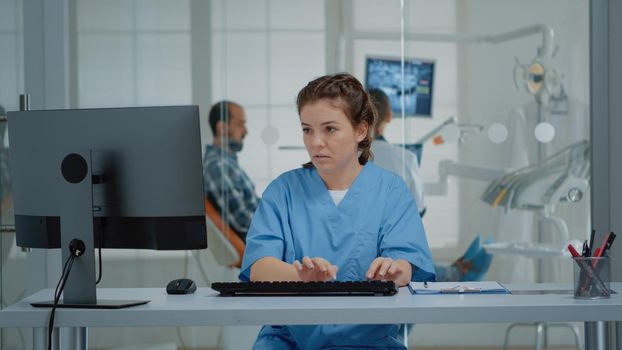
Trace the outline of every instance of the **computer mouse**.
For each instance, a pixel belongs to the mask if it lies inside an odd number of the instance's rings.
[[[168,294],[191,294],[195,292],[197,288],[195,282],[190,279],[184,278],[180,279],[176,279],[168,283],[166,290]]]

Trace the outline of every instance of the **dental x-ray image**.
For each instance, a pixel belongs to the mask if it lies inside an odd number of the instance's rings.
[[[404,87],[403,91],[404,97],[404,107],[406,116],[415,116],[432,117],[432,112],[433,82],[435,62],[429,60],[409,59],[404,60]],[[400,58],[390,58],[368,57],[366,61],[366,89],[378,88],[383,91],[388,95],[393,112],[401,115],[402,82],[402,66]]]

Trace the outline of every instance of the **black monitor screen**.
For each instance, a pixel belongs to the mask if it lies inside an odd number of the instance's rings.
[[[429,60],[409,59],[404,60],[404,85],[403,89],[405,112],[405,116],[415,116],[432,117],[432,112],[433,82],[435,62]],[[367,57],[366,62],[366,89],[377,88],[385,92],[388,96],[394,113],[401,113],[402,83],[402,66],[400,58],[389,58]]]
[[[173,106],[169,107],[148,107],[30,111],[9,113],[10,152],[17,246],[37,248],[60,248],[61,200],[67,197],[61,172],[61,162],[66,155],[76,152],[90,154],[93,183],[92,188],[94,245],[109,248],[132,248],[166,250],[202,249],[207,247],[203,192],[201,147],[198,106]]]

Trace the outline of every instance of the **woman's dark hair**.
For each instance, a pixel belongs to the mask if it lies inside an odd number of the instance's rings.
[[[371,148],[372,138],[377,114],[370,97],[361,84],[356,78],[349,74],[345,73],[339,73],[340,74],[322,76],[308,83],[299,93],[296,100],[297,108],[299,116],[303,107],[308,104],[316,102],[320,100],[327,100],[334,106],[341,109],[348,118],[354,128],[364,123],[367,124],[367,136],[358,144],[358,148],[361,152],[359,159],[359,164],[364,165],[368,160],[373,159]],[[305,167],[311,167],[312,163],[310,162],[303,165]]]
[[[389,97],[382,90],[375,88],[367,90],[370,96],[378,115],[377,116],[374,132],[376,135],[379,134],[378,129],[383,123],[387,119],[391,112],[391,107]]]

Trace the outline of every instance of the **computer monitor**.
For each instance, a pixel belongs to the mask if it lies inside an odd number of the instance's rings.
[[[434,70],[435,62],[431,60],[413,59],[404,59],[404,96],[405,116],[432,117],[432,111]],[[389,97],[393,112],[401,114],[402,82],[402,66],[400,58],[377,57],[366,57],[366,89],[376,88],[380,89],[386,93]]]
[[[41,248],[62,248],[63,262],[69,257],[69,241],[80,238],[86,245],[85,253],[75,260],[63,294],[65,303],[81,305],[96,303],[94,247],[167,250],[203,249],[207,247],[203,190],[201,147],[198,106],[169,106],[161,107],[55,110],[12,112],[8,113],[10,144],[10,155],[17,245],[22,247]]]

